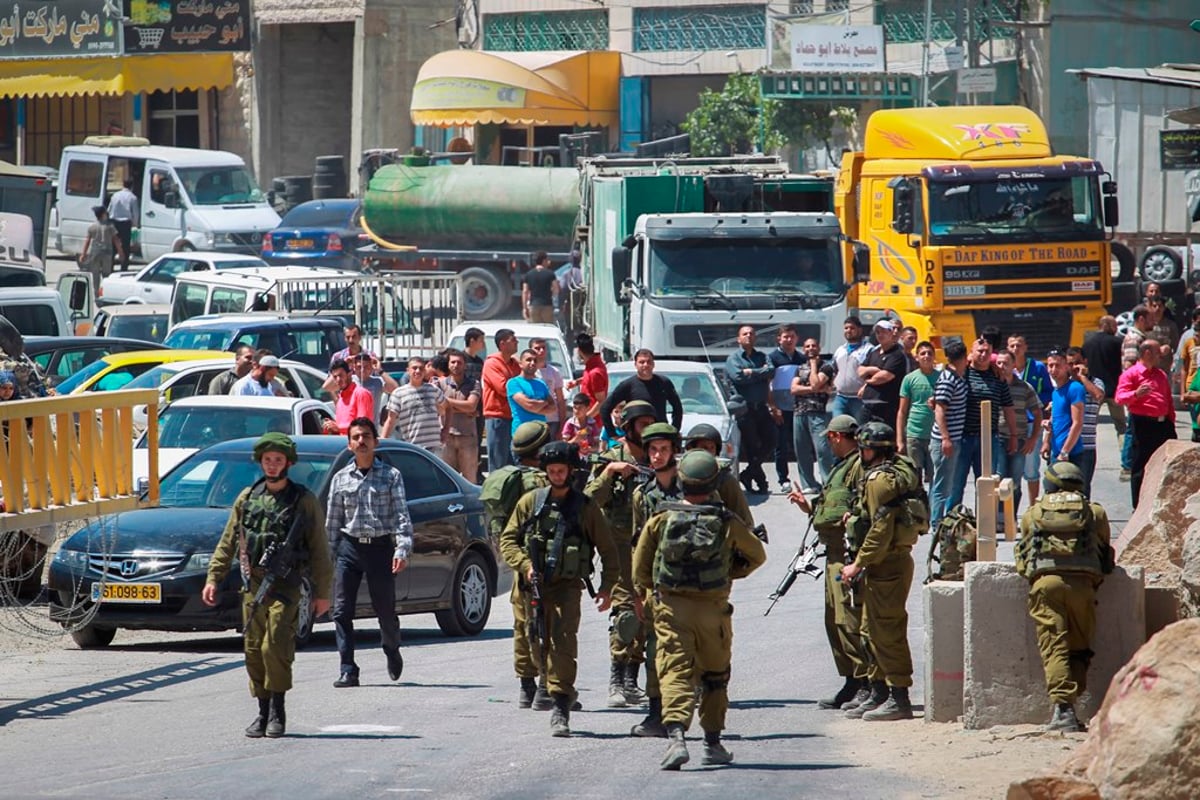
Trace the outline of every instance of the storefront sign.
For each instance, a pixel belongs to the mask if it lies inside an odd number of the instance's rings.
[[[791,24],[791,70],[797,72],[844,73],[848,72],[871,73],[881,73],[885,71],[885,50],[883,28],[877,25],[833,25]]]
[[[132,54],[231,51],[250,51],[250,25],[249,0],[125,0],[126,13],[129,19],[125,26],[125,53]]]
[[[14,0],[0,11],[0,59],[59,58],[77,56],[115,56],[121,53],[122,29],[119,4],[102,0]]]
[[[1200,128],[1182,129],[1163,130],[1159,132],[1160,144],[1160,169],[1164,171],[1196,169],[1200,166]]]

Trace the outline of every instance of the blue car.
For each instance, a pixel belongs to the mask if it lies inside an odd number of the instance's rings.
[[[356,250],[363,242],[364,232],[360,224],[361,202],[356,199],[311,200],[296,206],[286,213],[278,227],[263,237],[261,257],[271,265],[320,266],[347,269],[362,269]]]

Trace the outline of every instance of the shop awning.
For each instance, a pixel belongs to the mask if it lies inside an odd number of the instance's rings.
[[[524,52],[492,52],[472,50],[453,50],[437,54],[423,64],[417,76],[411,104],[411,116],[414,123],[442,127],[491,123],[546,125],[613,126],[619,122],[619,101],[620,53],[610,51]]]
[[[233,82],[233,55],[229,53],[207,53],[142,56],[118,58],[74,58],[16,61],[0,61],[0,97],[69,96],[97,94],[102,95],[193,89],[224,88]]]

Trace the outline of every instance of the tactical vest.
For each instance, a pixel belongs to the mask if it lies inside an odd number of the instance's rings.
[[[288,488],[278,498],[267,491],[265,478],[260,478],[250,489],[243,504],[241,520],[246,542],[245,547],[250,568],[257,568],[266,549],[272,543],[283,545],[295,519],[298,505],[306,490],[294,482],[289,481]],[[292,561],[295,566],[307,565],[306,537],[301,537],[296,545]]]
[[[528,492],[548,485],[548,480],[543,471],[535,467],[524,465],[507,465],[488,475],[481,488],[480,499],[485,509],[489,534],[498,539],[506,526],[511,515],[521,497]]]
[[[632,508],[633,490],[639,485],[641,478],[638,473],[627,478],[619,475],[613,478],[611,500],[604,509],[606,518],[613,530],[625,532],[631,531],[633,523]],[[605,452],[603,458],[631,463],[637,463],[622,442]],[[606,467],[599,465],[596,475]]]
[[[682,496],[677,484],[672,484],[667,491],[661,487],[656,479],[641,486],[634,494],[634,502],[639,504],[642,519],[647,521],[656,514],[664,503],[677,500]],[[635,548],[640,534],[640,530],[634,530],[632,542]]]
[[[732,556],[731,548],[727,544],[729,512],[720,504],[701,506],[679,503],[663,503],[659,510],[666,515],[663,525],[654,564],[654,580],[656,585],[670,589],[688,589],[706,591],[720,589],[729,585]]]
[[[1045,495],[1028,511],[1032,525],[1032,531],[1017,543],[1023,576],[1031,581],[1044,574],[1080,573],[1101,577],[1105,571],[1101,543],[1093,532],[1094,515],[1088,501],[1081,493],[1072,491],[1058,491]]]
[[[534,568],[543,574],[547,580],[586,579],[592,572],[593,548],[580,523],[581,511],[588,498],[573,489],[561,501],[550,497],[550,486],[535,490],[533,510],[524,527],[524,540],[527,552],[530,540],[537,539],[540,564],[534,564]]]
[[[824,539],[841,537],[845,529],[843,521],[844,515],[853,512],[858,499],[858,488],[850,478],[850,474],[860,463],[858,453],[852,453],[836,463],[831,471],[821,492],[814,502],[812,519],[814,527]]]
[[[860,548],[871,525],[894,512],[893,546],[908,547],[915,545],[920,535],[928,530],[930,518],[928,497],[912,463],[907,457],[897,455],[867,469],[863,483],[864,489],[859,511],[852,525],[846,526],[851,548],[855,553]],[[866,500],[865,487],[872,479],[884,481],[890,488],[890,497],[877,508],[873,516],[869,516]]]

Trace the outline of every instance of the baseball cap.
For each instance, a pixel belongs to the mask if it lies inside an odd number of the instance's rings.
[[[834,417],[827,426],[826,432],[846,434],[855,434],[859,426],[857,420],[852,416],[845,414]]]
[[[270,355],[266,355],[261,358],[258,363],[261,368],[280,368],[280,361],[276,356]]]
[[[874,327],[878,329],[880,328],[895,332],[899,327],[895,321],[885,318],[876,322]]]

